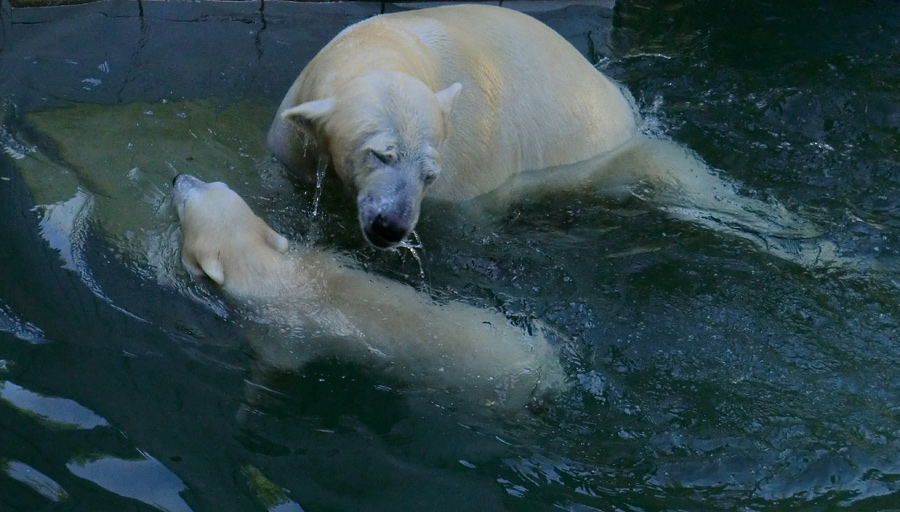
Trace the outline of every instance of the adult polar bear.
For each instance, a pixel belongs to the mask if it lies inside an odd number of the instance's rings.
[[[811,263],[822,255],[821,246],[803,248],[784,239],[814,236],[816,231],[778,204],[740,196],[735,186],[719,177],[692,153],[670,141],[640,133],[631,99],[625,92],[595,69],[579,52],[553,30],[525,14],[503,8],[481,5],[454,5],[377,16],[346,28],[321,50],[301,73],[283,99],[268,135],[268,146],[274,156],[293,168],[316,168],[303,160],[320,154],[329,157],[340,179],[356,193],[361,228],[368,241],[378,247],[391,247],[403,241],[416,226],[423,197],[460,203],[492,192],[485,204],[502,204],[511,198],[550,191],[638,193],[672,214],[750,239],[783,258]],[[306,151],[313,144],[319,151]]]
[[[636,130],[631,105],[616,85],[599,73],[562,37],[533,18],[509,9],[479,5],[456,5],[378,16],[342,30],[306,67],[285,96],[269,132],[268,145],[275,156],[292,167],[301,167],[307,141],[291,124],[309,128],[321,148],[328,153],[339,177],[358,193],[359,216],[366,238],[376,246],[393,246],[408,235],[417,220],[423,194],[439,200],[462,201],[489,192],[520,172],[572,164],[615,149],[630,139]]]

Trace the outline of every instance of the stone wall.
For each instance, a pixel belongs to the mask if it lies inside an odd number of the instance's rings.
[[[390,3],[357,1],[341,2],[306,2],[275,0],[216,1],[102,0],[45,7],[19,7],[23,3],[43,3],[47,0],[0,0],[0,98],[28,109],[52,107],[70,102],[115,103],[212,97],[224,100],[246,100],[276,103],[305,64],[329,40],[347,25],[381,13],[437,5],[443,2]],[[607,36],[612,23],[613,1],[592,2],[503,0],[502,5],[527,12],[557,30],[593,62],[607,52]]]

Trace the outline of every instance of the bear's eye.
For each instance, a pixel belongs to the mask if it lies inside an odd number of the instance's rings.
[[[440,168],[436,166],[428,166],[423,170],[422,177],[425,186],[432,184],[437,178],[440,172]]]
[[[393,149],[389,148],[385,150],[378,150],[371,148],[369,150],[369,154],[380,162],[384,164],[392,164],[396,162],[397,156]]]

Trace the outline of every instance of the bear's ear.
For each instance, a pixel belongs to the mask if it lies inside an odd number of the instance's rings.
[[[334,107],[335,101],[333,97],[324,99],[311,101],[300,104],[285,110],[281,113],[281,117],[286,120],[295,122],[305,128],[312,128],[319,124],[324,117],[331,112]]]
[[[208,258],[198,262],[199,266],[206,275],[220,286],[221,286],[225,283],[224,269],[221,262],[217,259]]]
[[[285,253],[289,248],[289,243],[287,239],[270,228],[266,236],[266,240],[269,245],[276,250],[281,253]]]
[[[456,98],[462,87],[461,83],[457,82],[450,86],[436,93],[437,100],[441,109],[445,115],[449,114],[454,99]]]

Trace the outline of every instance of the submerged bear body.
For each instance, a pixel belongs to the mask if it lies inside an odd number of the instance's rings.
[[[256,216],[242,198],[221,182],[206,183],[186,174],[176,178],[173,198],[182,228],[182,262],[192,274],[211,278],[246,316],[270,328],[265,336],[253,336],[251,340],[263,370],[294,371],[313,360],[327,356],[352,361],[404,383],[427,389],[461,392],[457,395],[464,401],[499,404],[507,408],[519,408],[544,395],[565,388],[565,376],[556,351],[538,328],[530,336],[498,313],[457,302],[438,303],[429,296],[410,287],[354,268],[332,252],[310,248],[289,248],[289,242]]]

